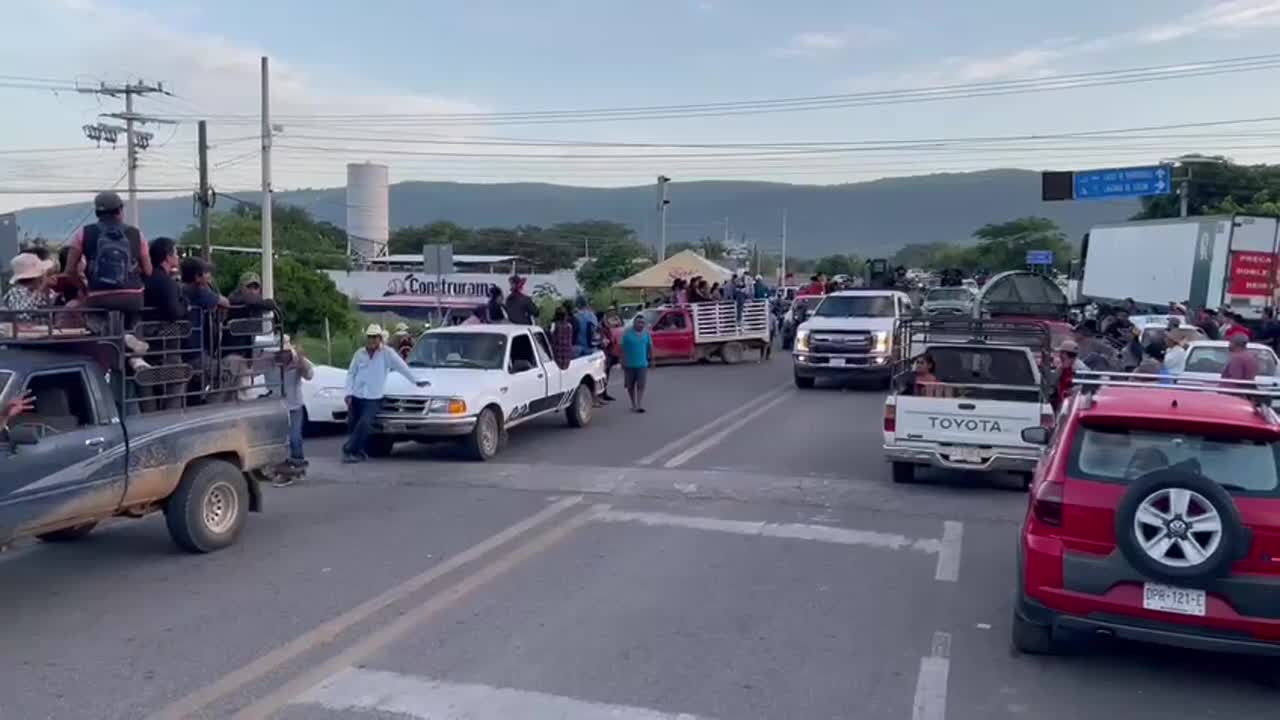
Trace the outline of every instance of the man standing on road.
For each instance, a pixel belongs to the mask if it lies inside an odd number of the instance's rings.
[[[387,377],[394,370],[419,387],[426,387],[430,383],[414,379],[409,367],[397,352],[384,346],[384,331],[377,323],[368,325],[366,332],[366,347],[355,352],[348,371],[345,384],[345,398],[348,409],[348,424],[349,438],[343,449],[343,463],[358,463],[367,459],[366,446],[373,421],[381,406]]]
[[[643,314],[636,314],[632,326],[624,332],[621,340],[622,360],[624,371],[624,382],[634,412],[644,413],[643,401],[649,367],[652,363],[653,344],[651,336],[645,327],[646,323]]]
[[[283,339],[283,351],[290,354],[283,370],[283,389],[289,413],[289,457],[287,462],[293,469],[301,469],[307,466],[303,443],[303,432],[305,421],[305,410],[302,395],[302,380],[311,380],[314,376],[314,366],[300,348],[292,345],[290,337],[286,335]],[[293,483],[293,474],[279,476],[275,484],[279,487]]]

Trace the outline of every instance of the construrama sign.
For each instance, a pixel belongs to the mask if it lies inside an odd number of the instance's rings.
[[[440,280],[419,277],[413,274],[394,278],[388,282],[384,297],[394,296],[413,295],[460,297],[473,297],[482,298],[486,296],[491,284],[483,282],[459,282],[446,279]]]

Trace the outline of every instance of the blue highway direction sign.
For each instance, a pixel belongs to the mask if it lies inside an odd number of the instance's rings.
[[[1074,195],[1076,200],[1131,198],[1167,194],[1173,190],[1172,169],[1169,165],[1150,166],[1084,171],[1074,172]]]
[[[1054,253],[1050,250],[1030,250],[1026,252],[1026,264],[1033,266],[1039,265],[1050,266],[1054,264]]]

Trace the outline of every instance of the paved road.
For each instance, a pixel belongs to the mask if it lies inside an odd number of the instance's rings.
[[[1276,718],[1280,696],[1250,682],[1247,664],[1230,658],[1119,645],[1093,646],[1077,656],[1049,659],[1014,656],[1008,649],[1014,538],[1025,495],[981,478],[938,476],[921,486],[894,487],[878,452],[881,394],[867,390],[791,388],[788,360],[777,356],[768,364],[663,368],[652,374],[650,412],[637,416],[616,405],[600,412],[586,430],[569,430],[559,417],[518,429],[495,464],[465,462],[448,446],[402,445],[392,459],[351,468],[336,464],[338,437],[311,440],[313,471],[306,484],[269,492],[267,513],[253,518],[239,546],[211,556],[191,558],[171,549],[158,520],[113,524],[79,547],[23,545],[0,556],[8,616],[0,631],[0,718],[258,718],[693,719],[832,718],[899,720],[1074,719],[1104,712],[1131,720],[1179,718]]]

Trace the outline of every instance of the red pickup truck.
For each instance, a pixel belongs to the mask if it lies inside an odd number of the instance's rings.
[[[742,362],[747,350],[757,351],[763,359],[771,352],[771,332],[768,302],[763,300],[745,302],[739,320],[736,304],[732,302],[713,302],[651,308],[642,311],[654,343],[654,362],[659,363],[686,363],[718,358],[729,364]],[[614,346],[619,353],[621,337],[625,326],[610,328],[615,338]]]

